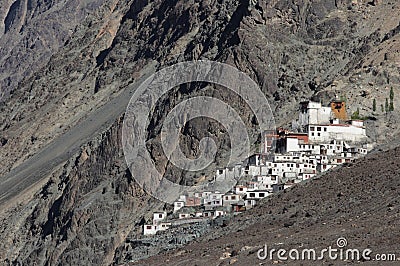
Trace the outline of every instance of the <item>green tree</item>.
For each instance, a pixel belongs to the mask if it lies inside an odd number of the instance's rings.
[[[382,103],[381,106],[381,112],[384,112],[384,107]]]
[[[390,92],[390,98],[389,111],[394,111],[394,102],[393,104],[394,100],[394,94],[393,87],[391,87]]]
[[[376,110],[376,100],[374,97],[373,102],[373,112],[377,111]]]
[[[357,110],[351,115],[351,119],[354,120],[359,120],[360,119],[359,108],[357,108]]]
[[[390,92],[390,99],[392,102],[394,98],[394,94],[393,87],[391,87]]]

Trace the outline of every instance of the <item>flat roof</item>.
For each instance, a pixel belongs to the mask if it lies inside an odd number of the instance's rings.
[[[309,124],[309,126],[333,126],[346,127],[350,127],[365,128],[364,126],[358,126],[350,124]]]
[[[297,132],[291,132],[287,134],[290,135],[306,135],[307,137],[307,133]]]

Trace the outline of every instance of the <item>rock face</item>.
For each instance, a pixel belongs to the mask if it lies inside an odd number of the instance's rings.
[[[34,198],[10,211],[8,217],[2,217],[1,229],[2,239],[0,256],[4,264],[41,264],[76,265],[80,264],[89,265],[110,264],[113,260],[115,249],[123,244],[128,233],[135,236],[135,232],[140,233],[139,220],[150,214],[151,208],[160,208],[160,204],[148,196],[133,181],[132,177],[125,167],[121,144],[121,118],[105,132],[83,147],[81,151],[60,167],[49,177],[45,185],[36,194]]]
[[[385,113],[379,107],[389,95],[390,86],[399,94],[400,16],[387,16],[388,12],[399,15],[400,4],[396,2],[336,1],[329,0],[309,1],[282,0],[270,1],[216,1],[106,0],[102,2],[89,2],[86,8],[74,2],[4,2],[1,9],[2,27],[0,59],[2,93],[5,87],[15,92],[0,107],[0,174],[5,174],[86,117],[89,113],[118,95],[137,78],[137,73],[155,60],[159,68],[186,60],[209,59],[231,64],[252,77],[269,99],[278,125],[288,125],[294,117],[298,101],[312,97],[326,101],[337,94],[348,99],[351,113],[360,108],[361,115],[376,117],[376,121],[369,121],[371,140],[383,141],[399,132],[397,112]],[[116,117],[116,122],[100,135],[95,137],[68,161],[54,169],[46,184],[38,191],[29,191],[27,199],[2,214],[1,235],[3,239],[0,258],[4,263],[69,264],[108,264],[115,260],[115,249],[120,254],[126,236],[139,233],[140,223],[153,208],[163,208],[163,204],[153,200],[136,186],[124,163],[120,143],[121,117]],[[209,95],[230,103],[236,109],[250,130],[256,125],[250,109],[235,95],[222,88],[197,84],[178,87],[175,92],[164,96],[150,118],[151,124],[148,133],[148,146],[160,169],[175,175],[177,182],[193,182],[192,177],[169,164],[159,142],[161,123],[172,108],[184,99],[197,95]],[[182,137],[182,150],[190,157],[196,157],[200,138],[207,136],[214,138],[219,146],[219,156],[206,174],[217,164],[222,165],[230,144],[229,138],[218,123],[205,119],[192,120],[184,129]],[[378,110],[372,111],[372,99],[378,103]],[[31,46],[38,47],[35,54],[28,52]],[[251,135],[252,142],[257,143],[257,135]],[[16,32],[24,33],[15,40]],[[22,44],[12,47],[7,43]],[[394,104],[400,106],[396,96]]]
[[[10,94],[17,88],[19,82],[28,77],[43,67],[49,61],[50,57],[62,47],[69,38],[77,25],[90,13],[99,8],[103,2],[95,0],[82,2],[73,0],[69,1],[58,1],[2,0],[0,6],[0,102],[6,100]]]

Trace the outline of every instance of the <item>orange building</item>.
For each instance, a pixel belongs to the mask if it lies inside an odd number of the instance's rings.
[[[348,118],[346,110],[346,106],[345,101],[337,100],[332,100],[330,104],[332,112],[335,117],[336,118],[342,120],[347,120]]]
[[[185,206],[200,206],[201,204],[201,198],[195,197],[187,197],[186,200]]]

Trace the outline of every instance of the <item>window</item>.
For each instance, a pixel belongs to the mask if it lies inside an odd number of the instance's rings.
[[[311,136],[314,136],[314,133],[311,133]]]
[[[146,228],[146,229],[151,230],[152,228],[152,226],[151,225],[147,225]]]
[[[318,133],[318,136],[320,136],[320,133]]]
[[[317,127],[317,131],[321,131],[321,127]]]
[[[255,193],[250,193],[249,197],[250,196],[251,197],[255,197]]]
[[[310,131],[314,131],[315,129],[315,127],[310,127]]]
[[[231,196],[231,200],[236,200],[236,196]]]
[[[271,180],[276,181],[276,176],[272,176],[271,179]]]
[[[337,163],[342,163],[342,159],[337,159]]]
[[[222,174],[223,172],[223,170],[219,170],[219,174]]]
[[[241,187],[240,186],[239,191],[243,191],[243,188]]]
[[[164,216],[161,214],[159,214],[159,218],[162,218]]]
[[[265,197],[265,193],[259,193],[259,197]]]
[[[324,132],[327,132],[327,128],[325,126],[324,128]]]

